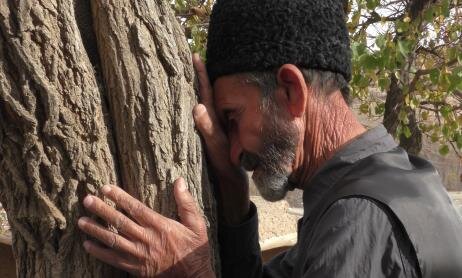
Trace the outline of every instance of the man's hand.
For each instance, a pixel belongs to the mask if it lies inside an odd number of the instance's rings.
[[[106,185],[102,189],[103,195],[114,201],[116,205],[124,210],[131,218],[126,216],[95,196],[87,196],[83,201],[86,209],[97,215],[116,228],[118,233],[113,232],[102,226],[90,218],[84,217],[80,218],[78,222],[79,228],[89,235],[97,239],[107,247],[102,246],[91,241],[84,241],[84,247],[88,253],[102,261],[138,276],[147,277],[215,277],[211,267],[210,255],[205,222],[192,197],[186,188],[185,181],[181,178],[175,181],[174,194],[178,208],[178,212],[181,223],[162,216],[150,209],[118,187]]]
[[[220,193],[219,199],[220,213],[223,220],[229,224],[239,224],[247,217],[250,205],[249,197],[248,178],[247,174],[242,168],[231,163],[229,141],[218,120],[215,110],[213,96],[213,91],[210,83],[205,65],[201,60],[199,54],[193,54],[193,63],[198,75],[200,96],[200,103],[194,107],[193,116],[197,127],[204,139],[206,146],[208,157],[214,172],[213,174],[217,179],[218,186]]]

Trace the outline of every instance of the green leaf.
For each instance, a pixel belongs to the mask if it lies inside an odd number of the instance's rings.
[[[462,134],[460,133],[459,132],[456,136],[455,140],[458,148],[461,149],[462,149]]]
[[[355,11],[352,17],[351,23],[356,26],[357,24],[358,26],[361,15],[361,9],[357,9],[359,10]]]
[[[430,73],[430,79],[434,85],[438,84],[440,75],[440,71],[437,69],[432,69]]]
[[[360,56],[359,61],[360,65],[365,69],[368,70],[372,70],[376,68],[377,68],[378,62],[376,58],[372,55],[366,54],[364,54]]]
[[[442,132],[444,136],[444,137],[449,138],[450,136],[450,128],[449,126],[445,124],[442,128]]]
[[[449,4],[450,6],[450,1],[448,0],[443,0],[441,4],[441,13],[445,18],[449,17],[450,13]]]
[[[378,87],[379,86],[381,90],[385,91],[386,89],[387,91],[391,83],[391,80],[388,78],[387,77],[379,79],[378,83]]]
[[[364,76],[363,77],[361,74],[360,79],[358,83],[358,86],[361,88],[365,88],[369,86],[370,84],[370,79],[368,77]]]
[[[385,110],[385,104],[383,103],[378,104],[375,108],[375,114],[378,115],[383,115],[383,114]]]
[[[357,59],[362,55],[367,52],[367,50],[366,45],[365,45],[362,43],[358,43],[354,42],[356,43],[352,43],[352,49],[353,59]]]
[[[409,105],[411,108],[412,109],[416,109],[420,104],[420,103],[416,98],[412,98]]]
[[[403,109],[399,112],[398,117],[400,121],[401,122],[407,125],[409,122],[408,115],[404,109]]]
[[[449,118],[447,117],[451,114],[452,110],[452,107],[448,105],[444,105],[440,110],[441,115],[445,118]]]
[[[427,119],[428,121],[429,112],[427,111],[423,111],[421,114],[422,120],[426,121]]]
[[[410,128],[408,126],[404,126],[403,131],[402,131],[404,135],[406,138],[410,138],[412,135]]]
[[[402,41],[398,41],[398,49],[401,54],[405,57],[410,53],[411,49],[411,44],[410,42],[405,40],[400,40]]]
[[[449,74],[445,73],[440,73],[439,84],[442,91],[448,91],[451,83],[449,79]]]
[[[439,153],[443,156],[447,155],[449,153],[449,149],[448,145],[442,145],[439,149]]]
[[[460,74],[456,72],[453,72],[449,77],[450,85],[449,83],[448,91],[454,91],[452,90],[459,88],[461,85],[462,87],[462,76],[460,76]]]
[[[358,86],[361,80],[362,75],[360,74],[355,74],[352,79],[351,83],[353,86],[356,85]]]
[[[405,32],[409,30],[410,23],[408,22],[400,21],[396,21],[396,30],[400,33],[401,33]]]
[[[429,8],[425,10],[424,15],[424,19],[428,22],[432,22],[434,17],[434,11],[433,7],[429,7]]]
[[[446,53],[447,60],[450,60],[457,59],[459,52],[457,48],[453,47],[454,48],[451,48],[447,50],[447,55]]]
[[[386,37],[384,35],[381,35],[377,36],[377,37],[375,41],[376,45],[381,49],[385,48],[386,44]]]
[[[368,114],[369,112],[369,105],[368,105],[364,103],[362,104],[361,104],[359,108],[360,112],[364,114]]]
[[[366,6],[369,10],[373,10],[380,4],[380,0],[367,0]]]

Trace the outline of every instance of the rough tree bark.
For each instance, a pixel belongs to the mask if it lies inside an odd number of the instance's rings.
[[[214,253],[216,245],[216,224],[214,200],[208,181],[199,138],[194,130],[191,113],[196,97],[193,86],[193,71],[187,43],[167,1],[157,0],[9,0],[0,2],[0,200],[6,209],[13,234],[13,248],[17,263],[18,277],[121,277],[125,274],[104,265],[86,255],[82,248],[83,236],[76,227],[76,219],[85,213],[80,201],[87,193],[96,193],[103,184],[116,183],[151,207],[169,217],[176,217],[176,210],[172,195],[171,186],[174,179],[183,175],[208,220],[209,234]]]

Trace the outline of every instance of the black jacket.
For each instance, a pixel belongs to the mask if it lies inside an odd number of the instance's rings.
[[[223,277],[443,277],[462,277],[462,222],[454,208],[434,168],[425,160],[415,157],[410,157],[396,144],[382,126],[367,132],[341,150],[323,166],[305,188],[304,195],[304,217],[299,221],[298,244],[288,251],[276,257],[266,265],[262,265],[258,243],[257,217],[254,205],[248,221],[236,227],[220,226],[219,233],[222,259]]]

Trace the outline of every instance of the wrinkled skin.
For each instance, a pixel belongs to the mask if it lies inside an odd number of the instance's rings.
[[[91,241],[84,241],[84,247],[87,252],[102,261],[140,277],[214,277],[211,267],[207,233],[205,223],[192,197],[186,189],[184,180],[180,178],[175,183],[174,193],[178,207],[178,211],[181,223],[164,217],[150,209],[118,187],[107,185],[101,189],[104,196],[115,202],[117,206],[123,209],[133,220],[123,214],[107,204],[96,196],[87,196],[84,200],[84,205],[87,210],[97,215],[116,228],[119,233],[112,232],[88,217],[79,218],[78,225],[81,230],[97,239],[107,247],[104,247]]]

